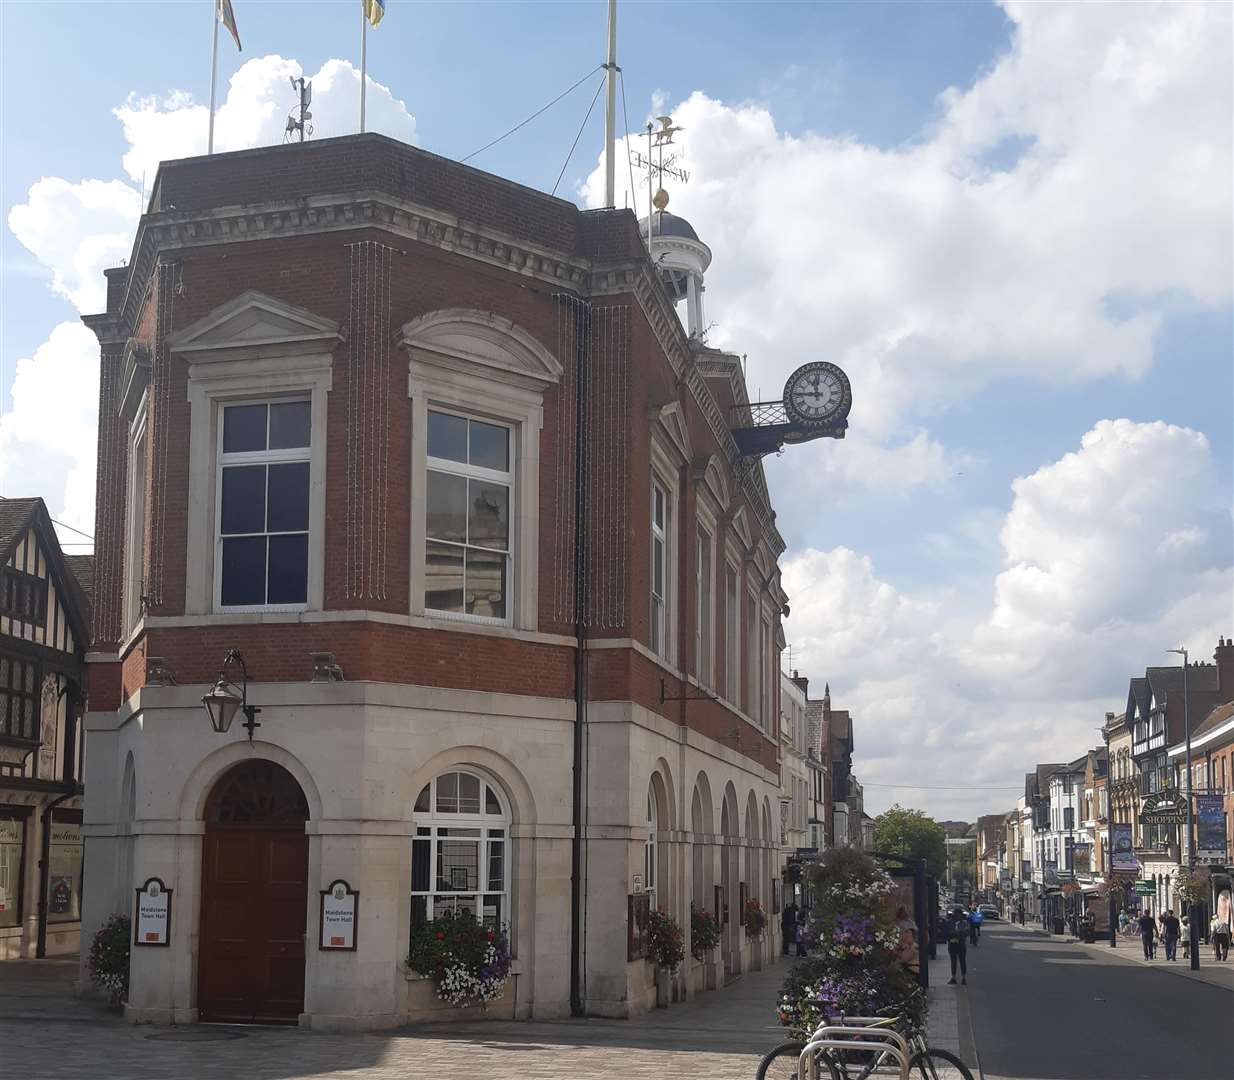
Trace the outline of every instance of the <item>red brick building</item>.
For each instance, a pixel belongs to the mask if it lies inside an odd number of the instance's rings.
[[[319,1026],[380,1026],[440,1007],[402,968],[410,932],[443,911],[466,910],[509,931],[515,972],[496,1015],[630,1014],[655,1000],[640,922],[648,898],[687,926],[692,896],[732,911],[718,956],[687,964],[672,991],[680,996],[777,957],[776,944],[740,930],[740,898],[771,900],[774,857],[782,549],[760,465],[739,455],[731,430],[749,420],[740,361],[687,335],[628,211],[589,211],[374,134],[163,163],[127,265],[108,272],[107,311],[84,320],[99,336],[102,373],[86,817],[86,930],[133,906],[134,889],[153,879],[175,896],[167,948],[134,948],[129,1014],[138,1019],[286,1019]],[[232,649],[241,653],[260,728],[216,735],[200,702]],[[339,879],[360,893],[353,953],[320,948],[319,893]],[[237,926],[239,897],[255,915]]]

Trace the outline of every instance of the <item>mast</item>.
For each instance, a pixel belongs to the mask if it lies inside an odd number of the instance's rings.
[[[606,77],[605,146],[605,207],[615,208],[615,156],[614,152],[615,130],[616,82],[617,71],[616,60],[616,0],[608,0],[607,60],[605,65]]]

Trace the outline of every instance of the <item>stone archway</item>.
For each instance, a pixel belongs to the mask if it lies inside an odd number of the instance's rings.
[[[304,827],[310,813],[304,791],[289,771],[273,761],[255,757],[233,766],[217,779],[206,802],[198,970],[198,1008],[200,1020],[248,1023],[296,1023],[304,1008],[305,958],[308,893],[308,845]]]

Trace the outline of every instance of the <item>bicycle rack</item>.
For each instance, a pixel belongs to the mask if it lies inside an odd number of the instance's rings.
[[[799,1080],[820,1080],[815,1053],[819,1049],[857,1050],[866,1053],[882,1052],[893,1056],[899,1066],[899,1080],[909,1080],[909,1065],[910,1055],[907,1043],[899,1033],[891,1030],[872,1030],[867,1026],[845,1024],[841,1025],[828,1025],[817,1029],[809,1042],[799,1054],[798,1073]],[[861,1035],[867,1040],[835,1038],[836,1035]],[[872,1036],[884,1045],[880,1047],[868,1041]],[[860,1021],[886,1018],[854,1018]]]

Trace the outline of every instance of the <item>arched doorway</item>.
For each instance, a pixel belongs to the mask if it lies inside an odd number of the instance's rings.
[[[270,760],[253,759],[234,766],[218,779],[207,802],[203,857],[201,924],[198,963],[198,1012],[202,1021],[295,1023],[303,1010],[308,861],[307,834],[308,805],[300,785],[286,769]]]

